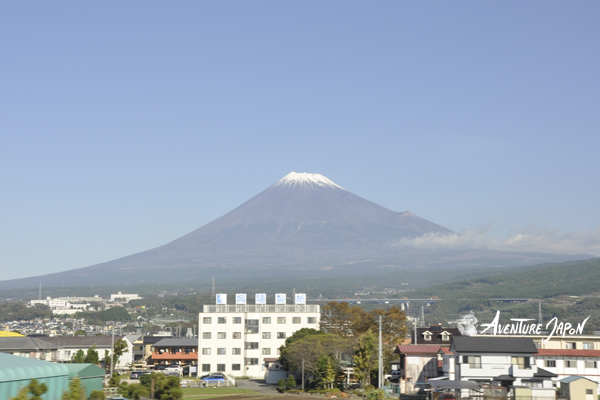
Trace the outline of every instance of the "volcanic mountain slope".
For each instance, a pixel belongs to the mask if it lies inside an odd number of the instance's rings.
[[[352,268],[362,271],[389,263],[405,266],[431,266],[435,268],[480,267],[491,259],[493,265],[514,265],[539,263],[558,259],[544,255],[529,255],[493,252],[422,251],[393,246],[399,239],[433,233],[445,234],[453,232],[408,212],[395,212],[350,193],[322,175],[292,172],[265,190],[225,215],[182,237],[157,248],[98,265],[39,277],[2,282],[0,287],[43,281],[45,286],[66,282],[84,284],[91,282],[107,283],[125,279],[151,281],[167,280],[175,276],[184,279],[196,279],[207,274],[214,276],[255,274],[266,269],[271,273],[297,270],[337,268],[339,273],[346,273]]]

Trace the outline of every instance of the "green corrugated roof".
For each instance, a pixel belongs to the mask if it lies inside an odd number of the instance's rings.
[[[75,363],[71,364],[63,364],[68,370],[69,378],[78,377],[82,378],[91,377],[95,377],[99,376],[104,377],[106,373],[105,370],[93,364],[85,363]]]
[[[6,382],[25,379],[39,378],[59,376],[68,376],[68,369],[63,365],[39,360],[16,356],[4,353],[0,353],[0,382]]]

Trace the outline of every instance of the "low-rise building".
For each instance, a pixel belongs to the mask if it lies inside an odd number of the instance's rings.
[[[155,365],[177,365],[181,366],[190,365],[197,365],[198,361],[198,339],[194,338],[164,338],[152,345],[152,353],[151,358]]]
[[[199,345],[198,345],[200,373],[215,372],[221,372],[235,376],[246,376],[256,378],[264,378],[269,360],[279,355],[279,348],[285,343],[285,339],[300,329],[305,328],[319,329],[320,315],[320,305],[295,304],[290,306],[284,303],[274,305],[260,304],[250,305],[246,304],[226,305],[204,305],[203,311],[199,315]]]

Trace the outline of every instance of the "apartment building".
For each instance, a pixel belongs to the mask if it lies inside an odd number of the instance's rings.
[[[305,305],[305,294],[295,294],[294,304],[286,304],[285,294],[276,294],[276,304],[266,304],[266,294],[257,294],[255,304],[247,304],[245,295],[237,294],[235,305],[227,305],[226,295],[217,295],[217,305],[205,305],[199,316],[199,374],[211,372],[222,372],[235,377],[244,376],[255,378],[265,378],[268,361],[278,357],[280,347],[285,343],[285,339],[302,328],[310,328],[319,329],[320,317],[320,307],[316,305]]]

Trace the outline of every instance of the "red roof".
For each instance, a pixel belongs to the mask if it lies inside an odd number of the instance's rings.
[[[437,354],[440,350],[440,346],[434,345],[400,345],[396,348],[398,352],[404,354]]]
[[[279,358],[265,358],[264,361],[267,362],[275,362],[279,361]]]
[[[542,356],[568,356],[589,357],[600,357],[600,350],[594,350],[572,349],[538,349],[537,355]]]
[[[441,347],[440,349],[441,353],[446,354],[453,354],[453,352],[451,352],[449,347]]]

